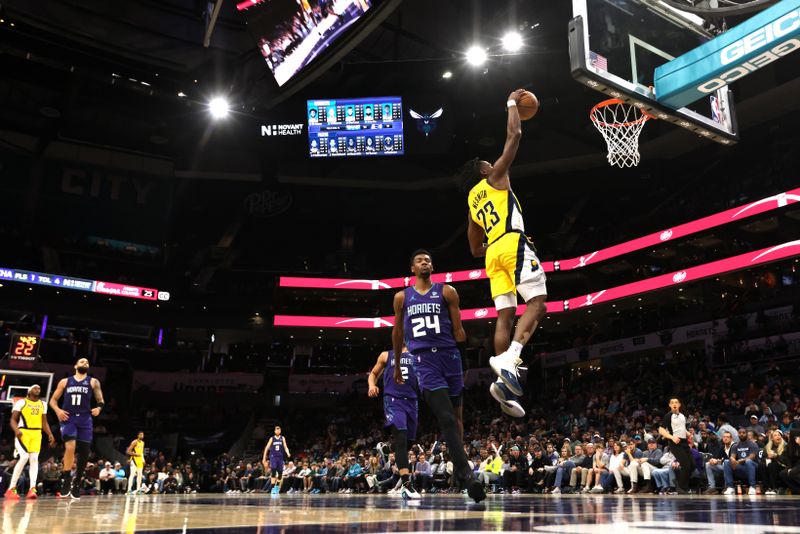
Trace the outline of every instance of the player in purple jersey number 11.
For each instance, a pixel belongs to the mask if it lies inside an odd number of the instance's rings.
[[[49,406],[56,414],[59,420],[62,438],[65,445],[65,451],[63,460],[62,489],[57,495],[66,497],[67,492],[75,500],[80,499],[80,485],[89,456],[93,433],[92,417],[97,417],[105,405],[99,380],[88,376],[89,362],[87,358],[81,358],[75,363],[75,375],[60,380],[49,402]],[[75,480],[71,480],[71,471],[77,455]],[[97,403],[95,408],[90,407],[92,395]],[[64,397],[61,408],[57,403]]]
[[[458,293],[452,286],[430,282],[433,266],[430,254],[424,250],[416,250],[411,257],[411,271],[415,276],[415,285],[395,294],[394,301],[395,317],[392,334],[392,338],[395,360],[394,379],[397,384],[404,384],[400,362],[403,345],[407,338],[407,346],[414,357],[419,386],[427,403],[438,420],[441,431],[451,452],[454,468],[453,476],[456,483],[467,490],[469,496],[477,502],[485,499],[484,485],[475,478],[463,446],[463,429],[456,415],[455,406],[462,407],[463,374],[461,353],[466,346],[466,334],[461,322]]]

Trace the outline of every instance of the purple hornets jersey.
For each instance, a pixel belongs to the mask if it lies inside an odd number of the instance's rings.
[[[453,348],[457,347],[452,330],[452,325],[447,304],[443,295],[443,284],[436,282],[426,294],[421,294],[412,286],[404,290],[404,331],[406,339],[406,345],[411,353],[432,349]]]
[[[275,434],[272,438],[272,444],[269,452],[269,456],[271,460],[278,460],[282,461],[284,457],[285,449],[284,447],[283,436],[275,436]]]
[[[417,399],[417,395],[418,387],[416,374],[414,368],[414,360],[410,354],[405,352],[401,355],[400,364],[402,376],[405,382],[403,385],[398,385],[394,380],[394,352],[390,350],[388,353],[388,360],[383,375],[384,395],[389,395],[396,398]]]
[[[91,380],[89,376],[80,381],[76,380],[73,376],[68,376],[66,385],[63,396],[62,409],[69,413],[70,416],[77,415],[89,415],[91,409],[90,402],[92,393]]]

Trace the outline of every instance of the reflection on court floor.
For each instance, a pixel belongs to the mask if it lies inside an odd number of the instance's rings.
[[[225,533],[306,532],[312,527],[317,534],[356,532],[477,532],[481,531],[575,533],[637,532],[704,533],[720,532],[726,534],[773,533],[800,533],[800,500],[796,497],[696,497],[560,496],[492,496],[477,506],[461,496],[430,496],[411,506],[398,498],[379,496],[282,496],[274,499],[267,495],[226,496],[220,495],[192,495],[188,496],[88,497],[76,502],[42,499],[36,502],[3,502],[2,534],[22,534],[26,532],[44,532],[56,534],[103,533],[184,532]]]

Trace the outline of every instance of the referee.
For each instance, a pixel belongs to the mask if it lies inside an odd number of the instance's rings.
[[[669,402],[670,412],[666,414],[664,421],[668,428],[659,427],[659,433],[662,437],[671,441],[670,450],[673,454],[680,465],[680,471],[677,478],[677,493],[681,495],[685,495],[689,493],[688,486],[691,474],[694,468],[687,434],[686,417],[680,412],[681,404],[679,398],[671,398]]]

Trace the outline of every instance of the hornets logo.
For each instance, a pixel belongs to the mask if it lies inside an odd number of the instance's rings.
[[[441,108],[430,114],[422,114],[418,113],[412,109],[408,109],[412,118],[416,120],[417,129],[427,137],[437,128],[437,119],[441,117],[443,113],[443,108]]]
[[[534,272],[538,270],[539,269],[539,265],[537,261],[535,260],[531,260],[531,271]]]

